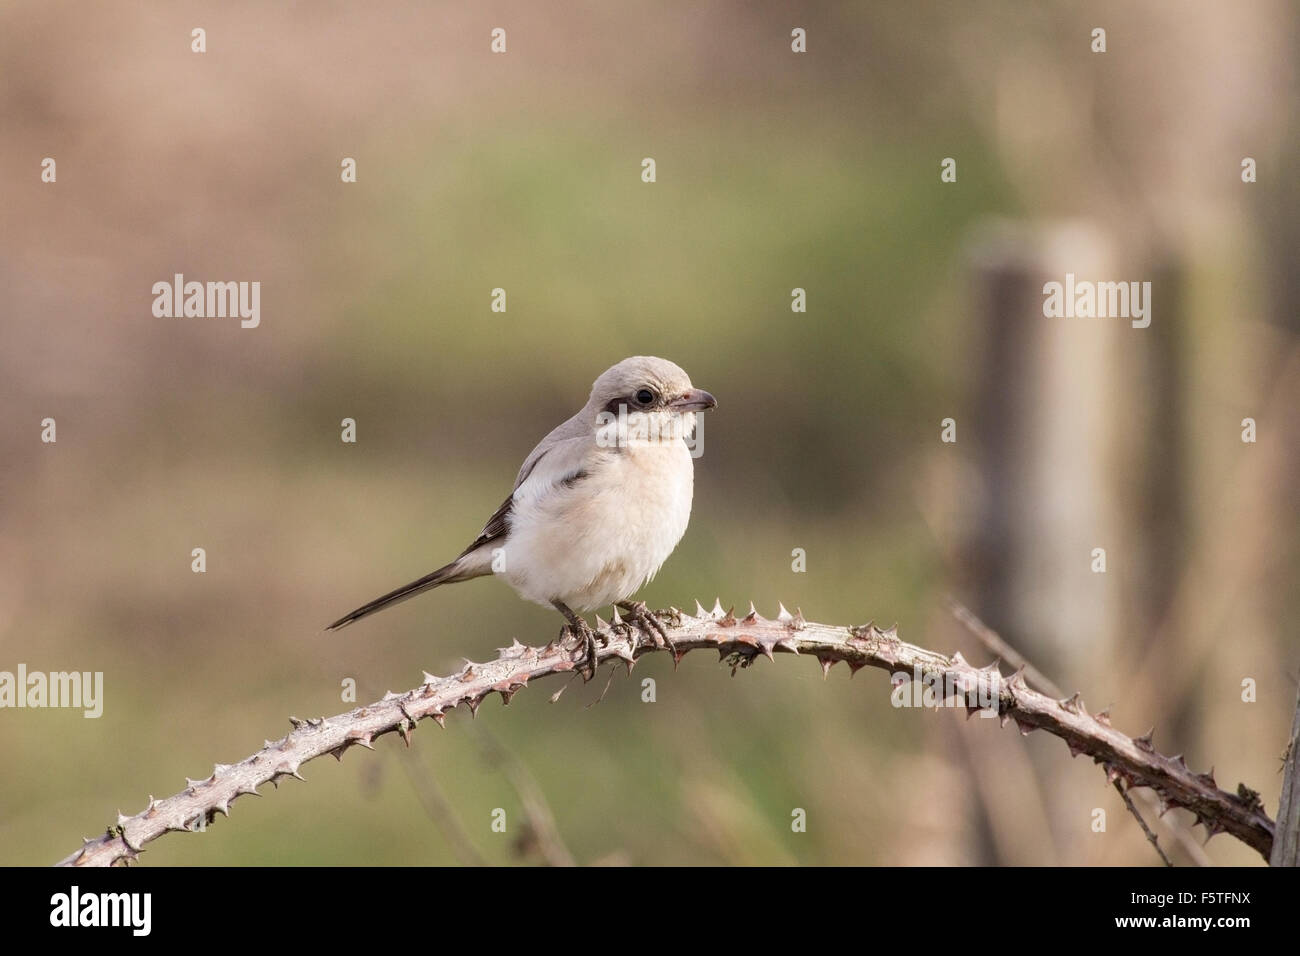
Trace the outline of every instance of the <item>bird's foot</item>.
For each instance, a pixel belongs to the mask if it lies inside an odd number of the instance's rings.
[[[676,658],[677,653],[675,645],[656,615],[648,607],[643,601],[618,602],[618,606],[626,612],[629,624],[648,636],[657,648],[667,645]]]
[[[575,662],[576,669],[580,672],[584,672],[584,682],[590,681],[595,675],[597,666],[597,633],[585,620],[578,618],[576,622],[564,626],[561,631],[561,640],[568,638],[575,638],[582,654]]]

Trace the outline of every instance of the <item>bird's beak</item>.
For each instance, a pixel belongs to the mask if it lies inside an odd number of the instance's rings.
[[[690,389],[670,402],[668,407],[684,412],[688,411],[695,412],[716,408],[718,402],[713,395],[703,389]]]

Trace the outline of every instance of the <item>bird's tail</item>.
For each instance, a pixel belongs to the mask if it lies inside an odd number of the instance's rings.
[[[480,567],[479,562],[467,561],[468,555],[464,555],[456,560],[412,582],[375,599],[350,612],[328,626],[325,630],[337,630],[378,611],[444,584],[467,580],[490,572]]]

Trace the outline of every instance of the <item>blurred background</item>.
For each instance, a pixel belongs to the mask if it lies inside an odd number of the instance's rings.
[[[652,605],[783,603],[822,623],[897,622],[904,641],[990,660],[943,604],[958,597],[1062,686],[1200,770],[1257,788],[1274,815],[1300,657],[1296,513],[1300,208],[1295,5],[1284,0],[1212,2],[816,4],[736,3],[8,3],[0,12],[0,289],[3,293],[0,441],[0,669],[104,671],[105,711],[0,711],[0,864],[53,863],[111,822],[289,730],[285,717],[341,713],[345,677],[365,701],[520,641],[549,641],[560,621],[490,579],[437,591],[336,634],[320,628],[347,610],[444,562],[478,534],[536,440],[581,405],[596,374],[631,353],[673,358],[722,402],[708,417],[690,531],[644,596]],[[605,677],[548,703],[554,681],[413,735],[325,762],[199,835],[174,834],[149,846],[145,865],[518,863],[737,864],[1158,864],[1101,770],[1054,739],[942,711],[891,708],[888,677],[783,657],[731,676],[708,655],[690,654],[675,674],[665,654],[641,661],[633,677],[658,682],[653,705],[622,675],[594,707]],[[1041,288],[1069,271],[1084,279],[1153,282],[1152,321],[1043,318]],[[153,282],[189,279],[261,281],[261,324],[153,317]],[[1153,825],[1176,862],[1262,863],[1228,836],[1209,842],[1175,810]],[[507,53],[490,53],[492,28],[507,30]],[[357,159],[357,183],[340,182],[343,157]],[[43,418],[57,419],[57,444],[40,442]],[[508,833],[490,832],[492,809],[506,809]],[[57,160],[57,182],[40,182],[42,158]],[[206,29],[207,53],[190,52],[193,28]],[[807,810],[807,833],[791,832],[792,809]],[[793,28],[807,30],[807,53],[791,52]],[[656,159],[657,182],[641,182],[642,158]],[[807,313],[791,312],[793,288],[806,289]],[[1243,158],[1257,161],[1258,182],[1242,183]]]

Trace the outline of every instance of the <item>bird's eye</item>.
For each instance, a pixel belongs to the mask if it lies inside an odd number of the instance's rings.
[[[636,402],[642,406],[647,406],[651,404],[655,401],[655,393],[651,390],[647,388],[642,388],[636,393],[635,398]]]

